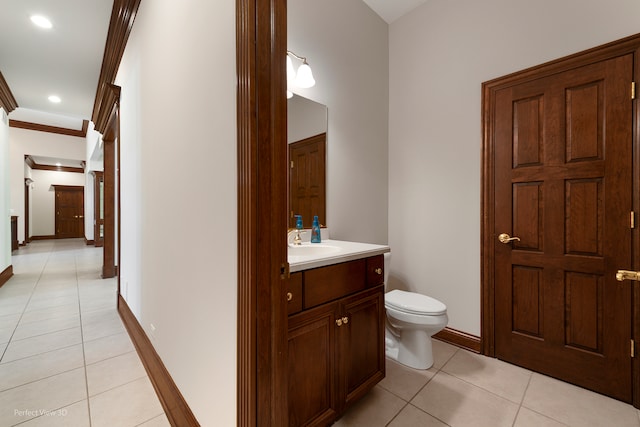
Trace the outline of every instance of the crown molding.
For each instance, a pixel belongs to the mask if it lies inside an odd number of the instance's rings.
[[[80,137],[86,137],[89,123],[88,120],[83,120],[83,125],[81,130],[72,129],[52,126],[35,123],[9,119],[9,126],[11,127],[24,129],[38,131],[71,136]]]
[[[113,84],[126,46],[127,41],[133,25],[141,0],[115,0],[113,7],[103,56],[102,65],[97,87],[92,116],[92,121],[97,124],[99,119],[100,111],[104,106],[110,104],[102,98],[110,96],[109,85]],[[96,126],[99,131],[104,131],[104,129]]]
[[[44,165],[36,163],[30,155],[25,155],[25,163],[32,169],[37,170],[56,171],[63,172],[80,173],[84,173],[84,168],[73,167],[67,166],[60,166]],[[84,167],[84,161],[83,164]]]
[[[0,107],[4,109],[7,114],[14,110],[18,105],[8,85],[1,72],[0,73]]]

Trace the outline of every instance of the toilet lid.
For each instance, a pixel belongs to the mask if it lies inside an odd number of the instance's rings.
[[[413,292],[409,292],[400,290],[394,290],[385,294],[385,304],[393,309],[404,312],[413,314],[440,315],[446,313],[446,305],[439,301],[431,297]]]

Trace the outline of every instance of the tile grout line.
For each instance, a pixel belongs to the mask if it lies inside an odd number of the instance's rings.
[[[0,364],[4,358],[9,347],[13,341],[13,337],[23,317],[37,287],[42,278],[45,269],[48,263],[51,256],[51,250],[49,252],[36,281],[31,290],[31,292],[20,315],[12,333],[8,340],[7,345],[4,349],[0,355]]]
[[[411,406],[420,411],[439,421],[448,426],[450,425],[434,415],[411,403],[411,402],[435,377],[438,373],[443,372],[442,370],[447,363],[451,360],[460,349],[456,349],[448,359],[444,361],[441,367],[437,369],[433,376],[431,376],[421,388],[407,401],[402,398],[391,391],[383,387],[382,388],[393,395],[406,402],[406,403],[394,416],[386,425],[387,426],[391,424],[397,417],[407,406]]]
[[[531,382],[533,376],[533,372],[530,371],[530,375],[523,393],[518,406],[514,419],[512,423],[512,427],[516,426],[515,425],[521,410],[523,406],[523,404],[526,394]]]
[[[81,293],[79,283],[78,274],[77,253],[74,257],[75,273],[77,294],[78,296],[78,308],[80,324],[80,332],[82,345],[83,361],[84,370],[85,378],[85,389],[87,405],[89,427],[93,426],[92,425],[91,408],[89,397],[87,368],[86,357],[85,343],[84,338],[82,318],[82,314]]]

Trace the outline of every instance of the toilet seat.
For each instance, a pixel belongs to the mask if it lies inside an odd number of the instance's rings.
[[[409,292],[400,290],[393,290],[385,294],[385,305],[395,310],[406,313],[418,315],[427,315],[434,316],[441,315],[446,313],[446,305],[439,301],[431,297],[413,292]]]

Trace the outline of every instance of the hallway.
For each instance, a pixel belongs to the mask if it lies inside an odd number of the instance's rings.
[[[100,279],[102,249],[84,245],[83,239],[35,241],[15,252],[12,260],[14,275],[0,290],[0,426],[87,426],[152,427],[169,425],[152,385],[116,310],[116,279]]]

